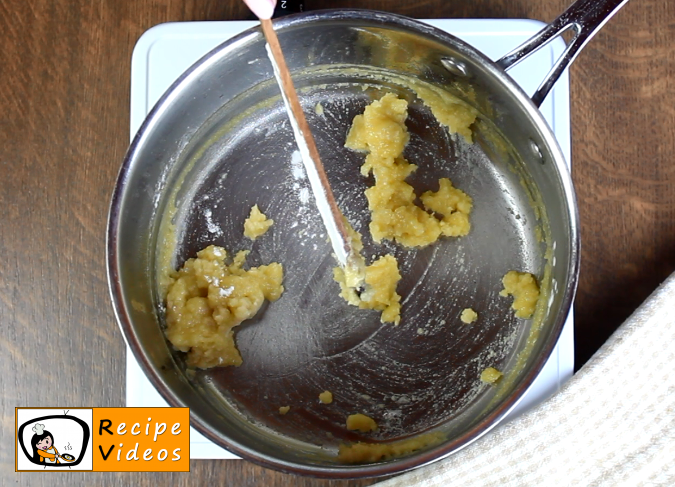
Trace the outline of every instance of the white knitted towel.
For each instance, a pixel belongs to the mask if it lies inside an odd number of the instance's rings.
[[[529,412],[492,432],[459,452],[440,462],[379,483],[376,487],[517,486],[641,486],[662,485],[675,486],[675,274],[673,274],[627,320],[580,371],[555,395]]]

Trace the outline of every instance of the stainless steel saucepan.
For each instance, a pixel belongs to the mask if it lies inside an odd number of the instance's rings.
[[[380,323],[379,313],[350,307],[340,298],[331,270],[335,263],[305,179],[292,161],[295,145],[259,28],[251,29],[217,47],[183,74],[157,103],[134,138],[120,172],[110,210],[107,242],[109,283],[118,321],[131,350],[154,386],[171,405],[191,407],[192,425],[209,439],[246,459],[283,471],[336,478],[388,475],[435,461],[467,445],[494,427],[518,402],[551,353],[568,314],[576,288],[579,260],[578,216],[571,180],[555,138],[537,108],[557,78],[588,40],[627,0],[581,0],[525,45],[495,63],[459,39],[415,20],[381,12],[349,10],[316,11],[283,18],[274,23],[340,207],[364,238],[368,257],[392,253],[400,260],[403,312],[400,326]],[[465,238],[447,238],[415,251],[392,244],[377,245],[369,238],[367,202],[362,192],[373,182],[358,173],[364,156],[343,147],[352,118],[387,91],[409,100],[408,128],[412,136],[404,156],[419,168],[409,179],[420,195],[444,176],[473,197],[472,230]],[[285,294],[237,329],[236,340],[243,359],[242,366],[193,371],[165,339],[163,304],[158,281],[163,265],[176,267],[211,243],[233,251],[250,249],[249,264],[283,263]],[[532,100],[505,71],[569,27],[577,33],[565,53]],[[472,144],[442,128],[417,94],[421,85],[439,88],[478,110]],[[433,433],[445,439],[401,457],[355,465],[341,464],[334,456],[339,443],[395,441]],[[500,296],[502,276],[510,269],[534,273],[543,291],[534,320],[518,320],[510,308],[511,300]],[[268,234],[253,243],[242,236],[243,222],[254,203],[276,222]],[[345,417],[358,411],[377,419],[380,429],[367,435],[345,430]],[[477,377],[489,365],[506,373],[497,386],[484,385]],[[469,306],[481,317],[473,326],[460,323],[458,314]],[[334,403],[325,406],[317,398],[326,389],[334,394]],[[288,414],[280,416],[279,406],[292,406]]]

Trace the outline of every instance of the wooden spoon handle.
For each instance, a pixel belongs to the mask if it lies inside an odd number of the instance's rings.
[[[262,30],[268,43],[273,57],[277,65],[282,89],[288,102],[292,114],[304,139],[324,192],[336,227],[341,237],[346,256],[350,255],[352,250],[348,233],[342,214],[337,205],[322,163],[313,137],[301,106],[276,33],[270,19],[261,19]]]

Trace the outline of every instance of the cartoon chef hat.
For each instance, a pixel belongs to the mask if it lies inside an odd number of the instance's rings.
[[[33,426],[32,430],[37,436],[42,435],[46,425],[37,423]]]

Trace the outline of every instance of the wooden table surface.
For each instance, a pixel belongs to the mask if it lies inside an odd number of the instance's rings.
[[[134,43],[145,30],[161,22],[245,19],[249,13],[238,0],[0,0],[0,367],[4,372],[0,381],[2,468],[0,479],[19,485],[172,485],[355,486],[370,485],[374,481],[332,482],[282,475],[242,461],[193,461],[190,474],[17,474],[13,472],[14,407],[19,406],[123,406],[125,345],[114,319],[106,282],[104,242],[107,212],[114,181],[128,144],[130,59]],[[576,304],[576,360],[579,367],[675,267],[675,40],[675,4],[669,1],[633,0],[588,45],[571,69],[573,171],[581,217],[582,268]],[[550,21],[566,7],[569,0],[308,0],[308,8],[361,7],[380,9],[419,18],[531,18]]]

